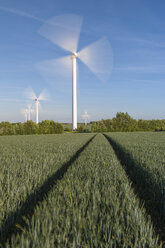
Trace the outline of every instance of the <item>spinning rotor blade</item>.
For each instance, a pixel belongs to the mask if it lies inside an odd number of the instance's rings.
[[[41,94],[40,94],[38,98],[39,102],[41,100],[49,100],[50,98],[50,96],[47,90],[43,90]]]
[[[27,112],[31,112],[29,113],[32,114],[34,113],[34,109],[31,108],[34,106],[34,102],[33,104],[27,104]],[[33,98],[33,100],[34,100],[34,99]]]
[[[44,61],[40,62],[36,65],[37,69],[49,83],[54,84],[52,85],[58,84],[58,88],[60,86],[59,83],[59,75],[61,79],[64,79],[71,76],[72,68],[72,64],[71,57],[69,56],[64,56],[66,57],[61,57],[61,58]]]
[[[28,111],[29,110],[30,110],[32,106],[32,104],[27,104]]]
[[[20,112],[22,115],[26,116],[28,111],[28,109],[21,109]]]
[[[95,74],[99,77],[102,81],[107,80],[112,70],[113,62],[113,55],[111,46],[109,42],[106,38],[103,38],[95,42],[81,50],[78,54],[79,59]]]
[[[32,88],[30,86],[25,93],[25,97],[29,99],[33,100],[37,98]]]
[[[77,47],[79,38],[82,21],[82,17],[77,15],[67,14],[63,15],[56,16],[47,21],[39,30],[39,33],[46,38],[55,44],[64,49],[72,53],[77,51]]]

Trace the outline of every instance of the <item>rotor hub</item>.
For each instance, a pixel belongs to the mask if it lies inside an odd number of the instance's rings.
[[[71,59],[77,58],[78,56],[79,55],[75,52],[73,52],[71,56]]]

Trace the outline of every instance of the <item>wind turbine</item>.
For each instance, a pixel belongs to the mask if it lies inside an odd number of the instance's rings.
[[[27,113],[27,120],[30,120],[31,119],[32,105],[30,104],[28,104]]]
[[[104,81],[105,77],[111,73],[113,61],[112,50],[109,41],[105,38],[100,39],[88,46],[84,48],[79,52],[77,52],[78,43],[79,39],[82,22],[82,17],[77,15],[68,14],[66,15],[62,15],[54,17],[46,22],[40,29],[39,33],[46,38],[63,49],[70,53],[70,57],[72,61],[72,122],[73,130],[77,130],[77,57],[95,74],[102,80]],[[56,60],[52,60],[45,62],[45,66],[43,66],[43,70],[48,71],[50,69],[45,67],[53,68]]]
[[[27,95],[28,98],[34,101],[35,107],[35,120],[36,124],[38,124],[39,116],[39,109],[40,101],[45,100],[47,100],[47,94],[49,94],[45,91],[47,90],[45,90],[37,97],[33,90],[30,88],[29,88],[26,95]],[[29,117],[30,117],[31,108],[32,106],[30,107],[30,111],[28,111]]]
[[[26,122],[28,119],[28,109],[25,109],[21,112],[23,112],[25,119]]]
[[[24,108],[20,110],[21,114],[25,117],[25,123],[28,119],[28,108]]]
[[[86,111],[85,111],[83,117],[83,119],[85,120],[85,124],[86,126],[89,118],[88,112]]]

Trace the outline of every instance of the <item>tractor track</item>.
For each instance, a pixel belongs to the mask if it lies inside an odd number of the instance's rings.
[[[160,242],[163,242],[163,248],[165,248],[165,218],[162,213],[162,206],[156,206],[158,205],[154,202],[149,201],[149,199],[152,199],[152,192],[154,192],[155,188],[155,183],[149,185],[147,185],[146,178],[151,176],[146,172],[137,161],[135,161],[129,152],[125,151],[122,146],[115,141],[110,137],[105,134],[103,134],[104,136],[112,147],[117,157],[125,171],[132,184],[132,187],[136,195],[139,197],[140,201],[144,206],[146,210],[146,213],[150,215],[153,225],[155,232],[159,237]],[[136,170],[140,176],[140,178],[136,176]],[[146,192],[149,194],[144,194],[144,186],[146,189]],[[151,183],[152,182],[152,178],[150,178]],[[146,188],[147,186],[151,187],[150,188]]]
[[[89,144],[95,138],[96,134],[91,138],[70,158],[70,160],[63,164],[51,177],[47,178],[43,184],[31,194],[28,196],[26,200],[20,208],[13,212],[9,213],[9,214],[4,223],[1,225],[0,230],[0,247],[4,247],[7,242],[11,243],[11,239],[12,235],[22,234],[23,230],[28,229],[28,225],[26,221],[27,220],[31,220],[32,217],[36,208],[48,195],[51,190],[52,190],[59,180],[61,180],[67,171],[68,169],[72,164],[80,155]]]

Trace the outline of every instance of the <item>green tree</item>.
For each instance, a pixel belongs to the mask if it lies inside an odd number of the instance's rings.
[[[107,132],[107,128],[105,124],[104,120],[101,120],[99,123],[98,128],[98,132]]]
[[[117,117],[113,118],[113,126],[115,131],[136,131],[138,126],[137,125],[137,121],[130,116],[127,112],[125,113],[121,112],[117,112],[116,116]]]
[[[92,133],[93,132],[97,132],[97,122],[93,122],[91,128]]]
[[[4,121],[0,123],[0,134],[3,135],[13,135],[14,133],[14,129],[13,125],[9,122],[6,122]]]
[[[24,123],[24,130],[25,134],[37,134],[39,129],[38,123],[37,125],[35,122],[34,122],[30,120],[28,120],[28,121]]]
[[[50,122],[50,132],[51,134],[58,133],[63,133],[64,129],[63,131],[63,125],[59,123],[55,122],[52,120]]]
[[[109,119],[105,120],[104,119],[104,123],[108,132],[113,132],[114,131],[113,120]]]
[[[14,123],[14,128],[16,136],[17,135],[21,135],[25,134],[24,124],[22,123],[16,123],[15,125]]]
[[[50,134],[50,121],[49,120],[45,120],[40,123],[39,124],[39,133],[46,134]]]
[[[81,126],[78,126],[77,131],[80,132],[84,132],[85,130],[83,125],[79,125]]]
[[[138,119],[138,130],[141,131],[151,131],[149,124],[149,121],[140,119],[139,121]]]
[[[102,121],[94,122],[92,123],[92,127],[91,128],[92,132],[107,132],[107,128],[105,124],[105,121],[104,120],[100,120]]]

